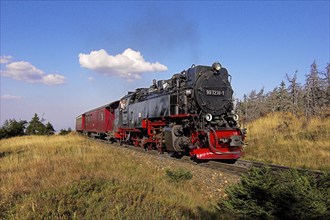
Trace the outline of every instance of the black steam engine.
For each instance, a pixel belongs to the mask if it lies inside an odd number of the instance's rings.
[[[171,79],[165,80],[153,81],[153,85],[148,88],[139,88],[134,92],[130,92],[120,100],[86,113],[80,116],[77,128],[88,134],[97,135],[101,136],[112,141],[118,141],[124,144],[130,144],[147,149],[156,149],[161,152],[167,151],[182,155],[186,154],[200,160],[207,159],[237,159],[241,156],[242,152],[243,141],[245,136],[244,132],[237,125],[238,116],[233,113],[233,91],[230,82],[231,77],[226,69],[216,62],[211,66],[194,66],[180,73],[173,75]],[[103,108],[108,111],[110,122],[103,121],[112,126],[104,126],[103,130],[89,132],[85,116]]]

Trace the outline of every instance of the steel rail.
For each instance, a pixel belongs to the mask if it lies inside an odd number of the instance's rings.
[[[150,150],[139,147],[136,147],[132,145],[122,145],[116,142],[112,143],[106,140],[96,139],[91,139],[94,140],[113,145],[114,146],[127,149],[132,150],[151,155],[158,156],[169,159],[174,160],[178,162],[192,164],[210,169],[217,170],[224,172],[230,173],[235,175],[239,175],[247,173],[251,168],[257,168],[268,167],[276,173],[283,171],[287,171],[293,169],[300,171],[306,171],[317,177],[318,177],[324,174],[324,172],[319,170],[315,170],[298,168],[285,166],[281,165],[271,164],[259,162],[240,159],[233,163],[229,163],[217,161],[199,161],[193,160],[188,156],[177,157],[169,154],[165,152],[161,154],[156,150]],[[84,136],[87,138],[89,137]]]

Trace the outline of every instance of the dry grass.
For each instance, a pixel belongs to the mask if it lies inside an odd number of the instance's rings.
[[[215,205],[224,195],[223,187],[228,184],[237,181],[236,177],[232,179],[225,175],[194,166],[190,167],[186,165],[163,158],[156,157],[94,141],[77,135],[72,134],[65,136],[29,136],[0,140],[0,219],[35,219],[50,218],[73,219],[184,219],[201,219],[222,218],[216,211]],[[248,125],[248,139],[249,145],[246,149],[245,159],[250,159],[297,167],[307,167],[315,169],[330,169],[330,119],[323,120],[315,119],[308,122],[289,114],[275,114],[258,120]],[[168,173],[173,174],[178,173],[184,177],[193,177],[178,181],[180,178],[169,179]]]
[[[247,141],[249,144],[245,151],[245,158],[248,159],[267,162],[271,163],[297,167],[303,167],[315,169],[330,169],[330,118],[324,119],[313,118],[309,122],[302,117],[297,117],[288,113],[276,113],[257,120],[247,125],[248,133],[248,137]]]
[[[93,141],[77,135],[68,135],[66,136],[27,136],[9,139],[0,141],[0,218],[15,219],[65,218],[90,219],[100,218],[115,219],[183,219],[189,218],[198,219],[213,218],[216,216],[215,203],[224,195],[222,189],[211,181],[215,177],[213,173],[202,173],[173,162],[167,162],[159,163],[138,152],[128,150]],[[193,176],[192,180],[170,181],[165,172],[169,170],[179,170]],[[206,182],[200,180],[197,176],[207,174]],[[209,185],[213,191],[210,195],[211,190],[202,190]],[[230,183],[222,177],[225,185]]]

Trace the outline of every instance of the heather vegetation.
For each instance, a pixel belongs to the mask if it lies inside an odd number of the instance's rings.
[[[34,136],[25,136],[0,140],[0,219],[123,219],[205,219],[216,218],[216,204],[219,199],[224,196],[224,190],[217,190],[230,182],[223,176],[219,177],[222,183],[218,184],[213,183],[215,173],[192,165],[188,167],[179,162],[170,161],[154,156],[118,147],[88,139],[79,135],[69,134],[70,135]],[[200,175],[206,175],[201,181]],[[211,189],[205,190],[208,186]]]
[[[317,179],[306,170],[301,171],[293,170],[280,173],[275,175],[270,168],[265,167],[261,169],[252,169],[247,175],[243,175],[239,184],[229,186],[226,191],[229,198],[219,201],[219,213],[230,213],[238,219],[309,219],[330,219],[330,173],[325,174]]]
[[[310,73],[306,75],[305,84],[301,86],[298,82],[296,74],[292,77],[286,75],[288,86],[286,86],[286,81],[282,81],[279,87],[270,92],[265,94],[263,88],[260,92],[253,91],[237,104],[237,112],[240,116],[242,126],[247,128],[248,133],[247,140],[248,145],[245,150],[245,158],[253,160],[266,162],[296,167],[303,167],[315,169],[330,169],[330,64],[328,64],[324,71],[320,71],[317,66],[316,62],[312,63]]]
[[[330,219],[330,174],[330,65],[326,66],[326,71],[319,71],[315,62],[311,66],[311,71],[306,76],[305,85],[299,85],[296,74],[292,77],[286,76],[288,87],[285,81],[281,82],[279,87],[270,92],[265,94],[263,89],[258,92],[252,91],[249,95],[245,95],[242,101],[238,102],[237,111],[241,118],[242,125],[247,128],[248,133],[244,159],[259,161],[306,169],[298,171],[293,169],[276,175],[268,168],[252,169],[247,175],[243,175],[240,182],[227,188],[226,192],[228,197],[220,201],[218,208],[219,213],[225,213],[238,219]],[[324,175],[317,178],[309,173],[308,169],[317,169],[325,171]]]
[[[264,117],[251,122],[246,125],[248,131],[246,143],[248,143],[247,147],[243,150],[245,151],[244,159],[295,167],[326,170],[330,170],[330,119],[329,117],[322,119],[315,117],[308,120],[306,118],[297,116],[291,113],[279,113],[270,114]]]
[[[227,180],[224,174],[219,174],[220,182],[214,182],[214,172],[195,165],[188,166],[179,162],[137,152],[125,148],[117,147],[95,141],[72,133],[68,135],[38,136],[26,136],[0,140],[0,219],[242,219],[327,219],[329,215],[329,175],[325,175],[318,179],[306,172],[292,171],[277,175],[265,168],[260,170],[256,169],[245,175],[237,184],[237,177]],[[225,191],[220,187],[230,186]]]

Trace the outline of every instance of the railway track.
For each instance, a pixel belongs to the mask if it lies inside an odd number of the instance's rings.
[[[170,155],[165,152],[164,154],[159,154],[159,152],[155,150],[146,150],[142,148],[129,145],[124,146],[117,143],[110,143],[104,140],[95,139],[93,140],[99,141],[119,147],[140,152],[173,160],[183,163],[187,163],[192,164],[203,167],[233,174],[240,175],[248,172],[250,169],[255,168],[269,167],[271,169],[276,173],[277,172],[286,171],[292,169],[303,170],[303,169],[285,166],[280,165],[270,164],[259,162],[251,161],[240,159],[233,163],[228,163],[216,161],[198,162],[192,160],[189,156],[185,156],[178,158],[179,157],[174,157]],[[323,171],[315,170],[307,170],[312,174],[317,177],[325,173]]]
[[[244,167],[248,170],[252,168],[253,167],[261,168],[266,166],[273,170],[275,172],[285,171],[293,169],[300,171],[307,170],[305,169],[297,168],[285,166],[273,164],[268,164],[259,162],[244,160],[241,159],[235,162],[237,163],[234,163],[238,166]],[[324,174],[324,172],[319,170],[309,170],[307,171],[317,177],[323,174]]]

